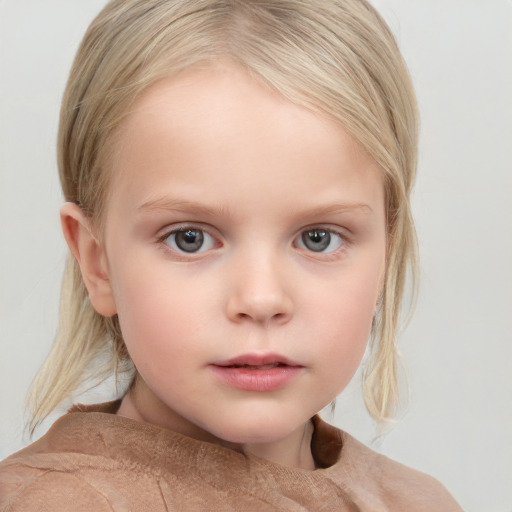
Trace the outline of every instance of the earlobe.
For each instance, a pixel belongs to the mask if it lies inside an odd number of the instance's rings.
[[[99,241],[93,234],[89,219],[78,205],[67,201],[61,208],[60,215],[63,233],[70,250],[80,267],[83,279],[88,292],[91,303],[96,311],[101,315],[110,317],[117,313],[114,297],[109,277],[105,252]]]

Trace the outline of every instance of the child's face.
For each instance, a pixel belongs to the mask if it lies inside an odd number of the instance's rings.
[[[104,241],[113,301],[128,349],[140,375],[142,418],[190,433],[198,429],[235,443],[265,442],[284,438],[299,429],[347,385],[363,356],[385,271],[386,234],[383,183],[373,161],[358,148],[340,125],[289,102],[233,66],[226,64],[204,70],[193,70],[153,86],[137,102],[133,112],[118,132],[114,147],[112,191],[106,211]]]

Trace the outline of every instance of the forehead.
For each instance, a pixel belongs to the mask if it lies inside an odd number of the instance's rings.
[[[235,65],[224,64],[193,69],[172,78],[163,79],[149,88],[138,98],[129,114],[115,135],[112,156],[112,191],[131,190],[136,186],[140,189],[148,186],[147,195],[155,181],[180,183],[185,187],[185,181],[207,183],[218,192],[229,183],[231,194],[258,185],[263,172],[272,173],[272,189],[287,189],[291,180],[299,180],[313,192],[319,193],[320,185],[330,182],[334,184],[343,173],[346,190],[357,188],[363,179],[377,195],[382,188],[375,164],[339,123],[335,121],[289,101],[273,89]],[[359,174],[347,172],[358,169]]]
[[[321,130],[322,138],[335,136],[343,140],[346,152],[349,144],[352,153],[364,153],[363,149],[343,128],[340,123],[314,107],[306,107],[290,101],[260,77],[227,60],[214,63],[207,63],[184,71],[175,76],[161,79],[149,87],[139,95],[113,140],[132,136],[135,132],[139,132],[142,126],[156,130],[160,127],[166,129],[191,127],[196,130],[202,129],[203,135],[210,127],[211,136],[221,140],[224,132],[219,132],[217,120],[221,118],[228,120],[227,129],[236,124],[242,129],[252,128],[252,134],[258,133],[263,137],[270,124],[274,129],[282,129],[297,137],[305,130],[309,131],[309,140]]]

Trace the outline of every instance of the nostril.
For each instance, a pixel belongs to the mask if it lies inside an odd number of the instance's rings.
[[[289,314],[285,312],[280,312],[272,314],[266,314],[262,312],[251,312],[253,313],[238,312],[235,316],[236,320],[240,322],[247,321],[264,324],[271,323],[282,323],[286,322],[289,317]]]
[[[294,309],[292,298],[282,287],[277,285],[277,279],[267,280],[258,279],[250,282],[244,281],[242,286],[239,281],[230,294],[226,304],[226,311],[227,315],[231,321],[240,322],[245,322],[249,321],[261,324],[279,323],[279,324],[287,322],[291,317]]]

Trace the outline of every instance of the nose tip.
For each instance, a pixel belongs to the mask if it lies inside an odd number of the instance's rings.
[[[283,284],[279,279],[275,267],[269,272],[252,272],[240,277],[234,285],[227,304],[227,314],[230,320],[237,322],[252,322],[264,325],[269,324],[282,324],[289,321],[293,313],[293,302],[289,293],[287,293]]]
[[[251,321],[262,325],[272,323],[280,324],[285,323],[291,318],[291,301],[284,296],[280,297],[276,296],[272,297],[257,296],[249,297],[245,300],[230,300],[228,307],[228,316],[233,320],[238,322]]]

